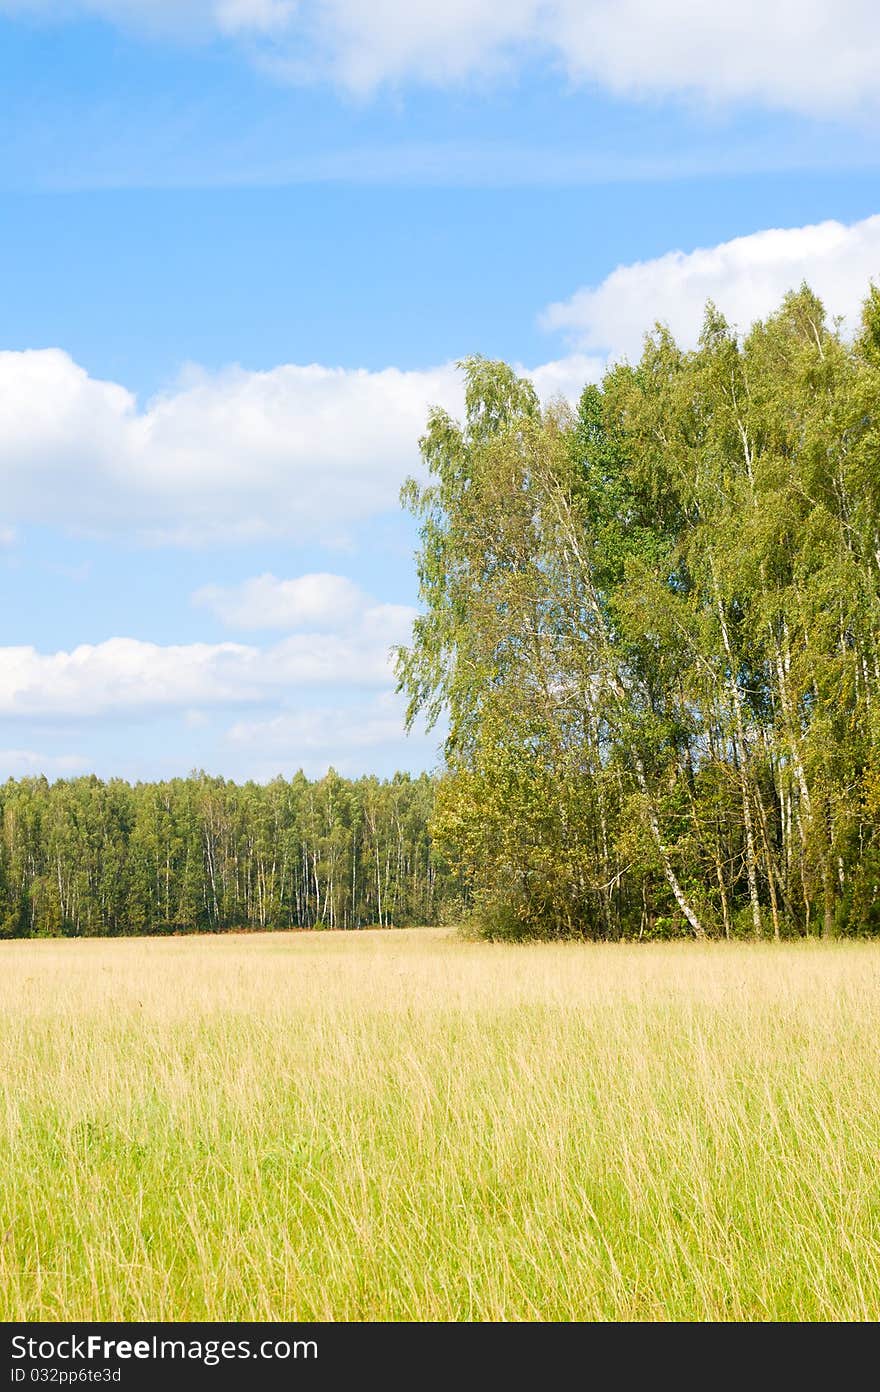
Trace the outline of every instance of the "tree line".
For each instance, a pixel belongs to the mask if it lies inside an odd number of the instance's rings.
[[[407,482],[402,498],[421,523],[417,564],[423,610],[396,662],[410,717],[449,718],[445,771],[438,777],[279,779],[240,785],[201,773],[161,783],[32,778],[0,784],[0,935],[131,933],[430,923],[467,914],[489,936],[726,937],[880,933],[880,291],[870,288],[856,335],[847,339],[806,286],[741,338],[709,304],[697,349],[684,351],[662,325],[646,338],[640,361],[615,365],[571,407],[559,401],[542,408],[531,383],[502,362],[465,361],[465,419],[434,410],[421,443],[428,483]]]
[[[483,931],[500,935],[771,937],[880,932],[880,291],[871,287],[855,337],[846,337],[806,286],[741,338],[710,303],[697,349],[684,351],[660,325],[646,339],[640,361],[613,366],[573,409],[557,401],[542,409],[532,385],[503,363],[467,360],[465,420],[434,410],[421,445],[429,481],[405,485],[404,500],[420,521],[419,573],[423,611],[397,664],[411,714],[450,715],[446,773],[439,785],[431,824],[436,845],[465,878]]]
[[[39,935],[113,935],[257,928],[322,927],[343,929],[435,922],[459,889],[459,881],[433,853],[427,828],[435,787],[429,775],[346,780],[331,770],[322,780],[310,781],[300,772],[291,779],[240,785],[201,773],[165,782],[130,784],[118,778],[105,782],[93,776],[49,783],[43,776],[0,784],[0,935],[8,937]]]

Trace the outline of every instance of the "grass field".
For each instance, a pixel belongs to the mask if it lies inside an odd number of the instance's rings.
[[[880,951],[869,945],[745,946],[493,946],[463,942],[443,930],[0,944],[0,1317],[7,1319],[256,1319],[879,1318],[880,1297]]]

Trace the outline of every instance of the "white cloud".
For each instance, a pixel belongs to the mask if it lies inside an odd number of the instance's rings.
[[[516,364],[516,371],[531,378],[542,400],[546,401],[563,396],[572,402],[577,402],[587,382],[599,382],[605,367],[604,357],[587,355],[578,352],[530,370]]]
[[[0,351],[0,496],[4,505],[0,546],[12,544],[15,526],[49,523],[87,534],[191,545],[285,537],[343,545],[360,523],[396,508],[402,478],[420,468],[417,443],[433,403],[462,414],[462,378],[453,363],[411,372],[392,367],[377,371],[293,365],[256,373],[237,368],[213,374],[191,367],[176,387],[141,406],[121,384],[92,378],[62,350]],[[604,355],[638,354],[645,330],[659,318],[685,343],[694,342],[708,297],[741,329],[776,307],[787,290],[806,278],[833,313],[854,319],[871,277],[880,274],[880,215],[847,226],[837,222],[757,233],[718,245],[619,267],[601,282],[544,311],[543,326],[567,333],[578,350],[529,371],[543,398],[560,394],[576,399],[585,382],[600,377]],[[241,628],[320,624],[322,613],[360,612],[361,601],[340,577],[306,577],[284,582],[268,576],[252,580],[241,594],[207,590],[198,599]]]
[[[230,642],[163,646],[130,638],[117,638],[46,655],[29,646],[0,648],[0,715],[6,718],[78,717],[168,709],[199,710],[209,706],[276,701],[292,688],[325,685],[359,688],[388,686],[392,679],[390,648],[408,638],[414,611],[398,605],[373,605],[363,611],[360,623],[341,634],[329,632],[293,634],[266,648]]]
[[[232,587],[210,585],[200,588],[192,597],[195,604],[209,609],[227,626],[240,629],[278,628],[287,629],[327,625],[334,630],[347,627],[369,607],[368,597],[347,577],[326,573],[314,573],[291,579],[281,580],[270,574],[252,578]]]
[[[235,368],[212,375],[192,367],[176,387],[141,406],[121,384],[92,378],[61,349],[0,353],[0,491],[4,514],[0,545],[10,545],[16,525],[54,524],[82,533],[191,545],[285,536],[339,546],[362,522],[394,509],[404,475],[420,470],[417,443],[433,403],[462,414],[462,377],[452,363],[420,371],[347,369],[288,364],[260,373]],[[880,274],[880,215],[847,226],[837,222],[758,233],[692,252],[675,251],[656,259],[616,268],[605,280],[544,311],[542,323],[568,334],[578,350],[529,371],[542,396],[578,396],[585,382],[601,375],[602,355],[639,354],[643,334],[656,319],[665,320],[684,343],[694,342],[708,297],[741,329],[776,308],[785,292],[806,278],[832,312],[854,319],[871,277]],[[337,577],[277,581],[271,576],[254,579],[241,595],[207,591],[199,599],[219,613],[222,606],[241,628],[293,625],[321,622],[321,612],[359,611],[360,599]]]
[[[63,776],[75,775],[87,769],[87,761],[80,756],[71,754],[59,755],[50,755],[42,754],[26,749],[0,749],[0,778],[37,776],[41,774]]]
[[[274,580],[270,592],[276,600],[294,595],[297,615],[305,626],[320,617],[326,631],[294,633],[266,647],[230,642],[163,646],[124,637],[53,653],[40,653],[30,647],[0,648],[0,718],[33,729],[102,717],[126,720],[175,714],[190,740],[204,741],[208,734],[213,752],[207,758],[236,776],[269,779],[281,769],[303,767],[314,777],[331,765],[351,775],[363,772],[366,751],[372,768],[422,768],[436,762],[439,736],[417,732],[412,739],[405,736],[404,700],[393,692],[392,645],[409,640],[415,611],[405,606],[378,603],[342,576],[306,576],[299,579],[319,584],[297,588],[297,581]],[[39,754],[27,749],[0,750],[0,776],[79,774],[88,767],[80,756]],[[262,611],[247,608],[254,585],[249,582],[215,592],[219,612],[234,622],[262,619]],[[309,598],[309,591],[327,596],[341,587],[321,581],[339,582],[352,603],[346,612],[334,612]],[[236,720],[215,747],[210,731],[230,708],[255,707],[253,716]],[[168,758],[159,754],[146,768],[128,763],[128,776],[155,776],[155,768],[168,766]],[[191,756],[181,752],[184,766]]]
[[[212,375],[191,367],[177,390],[156,397],[140,411],[134,395],[119,384],[93,379],[61,349],[0,353],[0,491],[6,516],[16,523],[51,523],[98,535],[132,532],[147,540],[185,544],[252,540],[272,535],[339,544],[358,522],[395,508],[403,477],[419,468],[418,445],[431,404],[460,413],[463,403],[461,377],[453,363],[423,371],[365,370],[286,365],[261,373],[236,368]],[[576,379],[585,359],[539,367],[533,375],[541,388],[555,391]]]
[[[567,301],[551,305],[541,317],[545,329],[566,331],[581,349],[638,357],[645,331],[657,320],[667,323],[679,341],[691,347],[699,334],[706,300],[710,298],[740,331],[777,308],[784,294],[805,280],[824,302],[830,315],[843,315],[850,330],[854,327],[871,279],[880,276],[880,218],[880,214],[850,225],[834,221],[793,229],[768,230],[688,253],[675,251],[652,260],[619,267],[597,286],[580,289]]]
[[[297,0],[216,0],[212,7],[220,30],[227,33],[250,32],[269,34],[282,30],[290,24],[298,7]]]
[[[313,0],[303,6],[300,22],[290,33],[288,46],[279,47],[276,68],[296,80],[306,80],[319,74],[358,94],[368,94],[382,84],[422,83],[445,85],[474,77],[494,76],[514,67],[531,50],[552,51],[553,41],[548,26],[546,46],[540,36],[541,19],[552,22],[557,6],[540,0],[507,0],[503,5],[491,0],[422,0],[416,5],[403,0],[374,0],[368,5],[355,0]]]
[[[360,520],[395,507],[402,478],[418,463],[417,442],[432,402],[458,409],[462,395],[458,375],[452,365],[422,372],[351,370],[285,364],[267,372],[226,371],[213,376],[191,369],[179,389],[155,398],[139,411],[134,395],[118,384],[93,379],[62,350],[0,352],[0,486],[5,514],[13,522],[53,522],[96,533],[134,529],[144,538],[185,543],[296,534],[300,539],[332,540]]]
[[[575,82],[597,83],[620,96],[685,95],[713,101],[756,103],[808,113],[848,112],[877,104],[880,63],[880,27],[872,0],[691,0],[468,0],[225,0],[0,0],[0,12],[36,12],[53,19],[79,11],[117,22],[200,35],[234,35],[263,40],[257,55],[297,82],[326,78],[358,93],[369,93],[382,84],[425,83],[443,85],[513,70],[538,59],[561,68]]]
[[[230,587],[210,586],[197,594],[224,620],[237,627],[298,625],[300,629],[264,647],[236,642],[160,645],[126,637],[52,653],[41,653],[30,647],[0,647],[0,718],[30,729],[73,724],[96,717],[120,719],[122,731],[133,717],[176,715],[189,742],[196,739],[204,763],[206,737],[212,746],[207,760],[238,777],[271,778],[282,768],[304,767],[314,777],[331,765],[354,775],[363,771],[365,751],[370,751],[370,766],[421,768],[437,760],[437,736],[405,737],[403,700],[393,693],[392,647],[409,639],[415,611],[407,606],[379,603],[344,576],[316,574],[285,580],[266,575]],[[45,755],[19,749],[0,751],[0,775],[19,776],[29,773],[74,774],[87,768],[79,756]],[[210,733],[232,708],[255,707],[252,717],[237,719],[216,746]],[[128,776],[155,776],[155,768],[171,766],[163,754],[146,767],[128,762]],[[184,766],[191,755],[181,751]]]
[[[686,94],[713,101],[752,102],[808,113],[848,112],[864,104],[876,105],[878,94],[876,75],[880,61],[880,32],[874,0],[701,0],[560,0],[550,5],[552,41],[573,77],[595,80],[618,95],[631,96]]]

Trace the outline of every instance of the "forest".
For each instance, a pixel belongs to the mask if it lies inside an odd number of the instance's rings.
[[[434,790],[430,777],[346,780],[331,770],[322,780],[310,782],[302,773],[264,785],[235,783],[201,773],[161,783],[104,782],[93,776],[49,783],[43,777],[0,784],[0,936],[12,937],[40,935],[89,936],[301,927],[338,929],[434,922],[457,883],[431,853],[427,826]]]
[[[708,304],[699,345],[687,352],[660,326],[646,338],[640,361],[616,364],[572,406],[559,400],[542,407],[532,384],[504,363],[467,359],[464,421],[434,410],[421,443],[426,482],[407,481],[401,498],[418,519],[421,613],[395,661],[410,719],[448,720],[445,766],[440,775],[277,780],[239,785],[201,773],[163,783],[23,780],[0,787],[0,931],[4,936],[125,934],[319,926],[338,929],[468,920],[484,937],[712,938],[880,933],[880,291],[870,287],[857,333],[847,338],[805,285],[742,337]]]
[[[397,666],[412,716],[449,714],[447,761],[432,820],[435,842],[471,887],[476,919],[488,935],[730,938],[877,933],[880,928],[880,291],[870,287],[855,334],[845,335],[805,285],[741,337],[709,303],[697,348],[685,352],[661,325],[646,338],[640,361],[611,366],[599,385],[587,386],[575,411],[560,401],[541,408],[533,385],[499,362],[467,360],[465,420],[434,411],[421,445],[429,482],[408,482],[403,499],[419,519],[422,614]]]

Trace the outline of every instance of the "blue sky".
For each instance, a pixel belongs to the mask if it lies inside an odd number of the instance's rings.
[[[609,357],[634,353],[653,318],[666,318],[685,342],[694,335],[707,294],[744,327],[805,276],[851,323],[870,276],[880,277],[879,20],[870,4],[697,6],[696,0],[511,2],[303,0],[0,0],[0,606],[0,776],[33,772],[162,777],[198,766],[239,778],[336,767],[350,774],[434,765],[437,737],[404,734],[386,649],[406,637],[415,599],[412,527],[395,506],[400,480],[418,465],[416,441],[430,401],[458,408],[455,359],[473,351],[507,358],[534,372],[541,393],[575,395]]]

